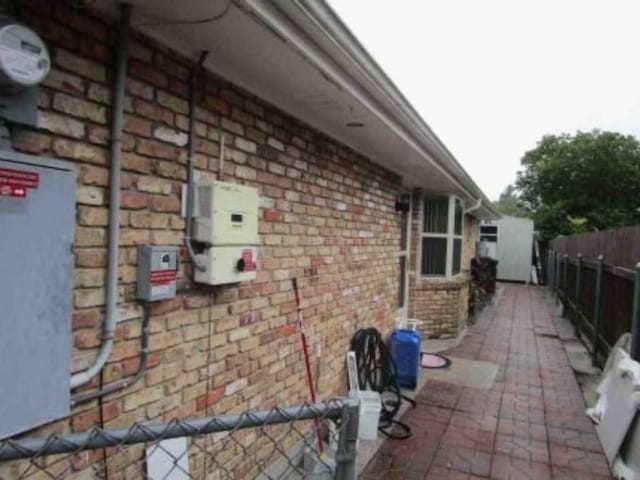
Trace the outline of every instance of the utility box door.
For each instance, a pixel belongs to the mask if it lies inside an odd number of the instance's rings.
[[[0,439],[70,414],[69,394],[72,299],[73,244],[75,217],[75,172],[65,163],[8,152],[0,152],[0,353]]]

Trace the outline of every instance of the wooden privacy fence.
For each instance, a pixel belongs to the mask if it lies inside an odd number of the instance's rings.
[[[631,355],[636,360],[640,360],[640,262],[632,269],[615,266],[605,262],[605,256],[601,254],[596,256],[596,262],[585,260],[580,252],[573,257],[567,253],[550,250],[548,257],[548,269],[549,285],[561,300],[576,329],[576,335],[588,341],[594,365],[601,365],[620,336],[628,331],[632,333]],[[551,248],[556,246],[554,241]],[[573,237],[566,237],[567,241]]]
[[[575,259],[580,253],[585,261],[596,262],[599,255],[603,255],[606,260],[607,264],[629,269],[633,269],[640,260],[640,225],[635,225],[604,231],[573,235],[565,237],[558,237],[550,242],[550,249],[559,254],[567,254]]]

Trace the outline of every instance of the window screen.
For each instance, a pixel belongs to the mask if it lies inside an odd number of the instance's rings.
[[[423,231],[426,233],[440,233],[445,234],[447,233],[448,219],[448,211],[449,199],[446,197],[426,197],[424,204],[424,226]]]
[[[462,203],[456,199],[455,202],[455,208],[454,227],[454,231],[455,235],[462,235],[463,223],[463,210]]]
[[[453,240],[453,246],[452,273],[455,275],[461,271],[461,264],[462,244],[462,240],[457,238]]]
[[[446,275],[446,261],[447,239],[443,238],[426,237],[422,239],[422,275]]]
[[[488,225],[484,225],[480,227],[480,232],[483,234],[492,234],[497,235],[497,226]]]

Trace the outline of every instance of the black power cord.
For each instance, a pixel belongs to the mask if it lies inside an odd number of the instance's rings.
[[[410,427],[404,423],[393,419],[398,414],[403,399],[415,407],[417,403],[412,399],[402,394],[400,388],[397,377],[397,368],[395,360],[391,354],[380,332],[374,328],[359,329],[351,339],[350,347],[355,353],[357,361],[357,370],[359,389],[368,389],[379,393],[382,401],[382,407],[379,422],[379,431],[390,438],[403,439],[409,438],[412,434]],[[392,430],[401,430],[397,434]]]

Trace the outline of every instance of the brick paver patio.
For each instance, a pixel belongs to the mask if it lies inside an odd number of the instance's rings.
[[[499,480],[544,479],[571,479],[582,480],[611,478],[605,457],[593,426],[584,413],[586,406],[561,342],[557,337],[552,319],[553,305],[546,290],[540,287],[506,284],[501,289],[492,306],[486,309],[459,346],[445,353],[451,356],[493,362],[501,367],[490,390],[465,387],[450,383],[428,380],[424,388],[416,394],[417,408],[408,410],[402,420],[412,427],[413,435],[409,440],[387,440],[359,478],[368,480],[419,479],[437,480],[490,478]]]

